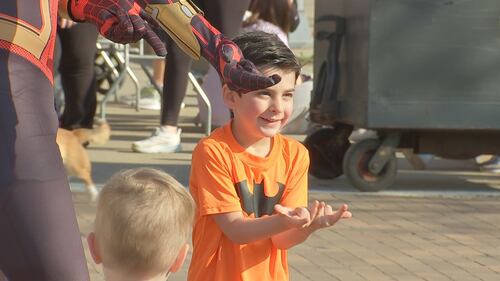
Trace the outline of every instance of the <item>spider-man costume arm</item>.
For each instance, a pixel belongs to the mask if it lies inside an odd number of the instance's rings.
[[[72,20],[80,22],[84,21],[93,23],[98,27],[101,34],[112,41],[119,43],[129,43],[136,42],[143,38],[151,45],[157,55],[161,56],[165,56],[167,52],[164,44],[152,29],[152,26],[157,26],[156,22],[136,3],[132,0],[59,0],[59,14],[69,16]]]
[[[208,60],[217,70],[222,79],[231,89],[241,93],[245,93],[256,90],[266,88],[278,83],[282,79],[277,75],[270,77],[266,77],[261,74],[252,63],[244,58],[238,46],[222,34],[205,19],[201,10],[196,7],[190,0],[140,0],[143,7],[148,14],[157,21],[158,25],[174,39],[179,47],[184,50],[187,54],[196,59],[202,56]]]
[[[233,90],[243,93],[269,87],[277,83],[282,79],[278,76],[264,77],[249,60],[244,59],[238,46],[224,36],[205,19],[201,10],[188,0],[137,0],[137,3],[132,0],[60,0],[65,1],[69,14],[75,20],[92,22],[96,24],[103,35],[116,42],[123,43],[133,42],[143,38],[149,42],[158,54],[162,55],[166,53],[164,45],[153,31],[160,32],[158,25],[164,31],[189,55],[196,59],[203,55],[218,71],[224,82]]]

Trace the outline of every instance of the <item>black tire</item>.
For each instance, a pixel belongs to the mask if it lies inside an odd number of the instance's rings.
[[[309,173],[313,176],[320,179],[332,179],[342,175],[342,161],[345,153],[349,145],[348,139],[344,140],[338,140],[337,131],[333,128],[321,128],[308,135],[304,142],[304,144],[309,151],[310,161]]]
[[[391,155],[389,160],[380,172],[379,174],[374,174],[369,171],[368,164],[370,160],[382,142],[376,139],[365,139],[352,145],[347,151],[343,161],[343,167],[344,173],[352,185],[361,191],[368,192],[375,192],[385,189],[393,184],[395,180],[397,172],[397,160],[394,154]]]

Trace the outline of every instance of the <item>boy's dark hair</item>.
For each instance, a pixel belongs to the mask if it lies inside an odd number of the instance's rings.
[[[259,31],[254,31],[241,34],[234,38],[233,40],[240,48],[244,57],[253,63],[257,67],[262,69],[268,67],[279,69],[285,72],[292,71],[290,72],[295,72],[297,78],[300,73],[301,66],[297,58],[291,50],[281,41],[277,35]]]

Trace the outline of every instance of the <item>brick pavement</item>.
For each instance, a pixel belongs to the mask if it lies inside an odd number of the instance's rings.
[[[341,222],[332,228],[322,230],[314,234],[304,243],[292,249],[288,255],[292,281],[321,280],[466,280],[500,280],[500,205],[497,197],[459,198],[428,198],[384,196],[351,193],[337,194],[322,192],[310,192],[311,199],[323,200],[335,205],[344,202],[349,204],[354,216],[351,220]],[[95,208],[94,204],[89,204],[83,194],[75,193],[74,198],[82,237],[90,231]],[[87,254],[88,263],[92,281],[103,281],[99,267],[94,265]],[[171,280],[185,280],[187,264],[182,271],[172,276]]]

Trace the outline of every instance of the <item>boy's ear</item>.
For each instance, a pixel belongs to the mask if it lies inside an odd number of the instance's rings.
[[[234,107],[235,100],[238,94],[234,91],[231,90],[227,85],[228,84],[223,84],[222,88],[222,92],[223,100],[225,104],[228,108],[232,110]]]
[[[95,263],[98,264],[102,263],[102,261],[99,249],[94,232],[91,232],[87,237],[87,241],[91,255]]]
[[[187,256],[189,248],[189,244],[186,243],[180,250],[178,255],[176,259],[168,271],[173,273],[179,271],[182,266]]]

